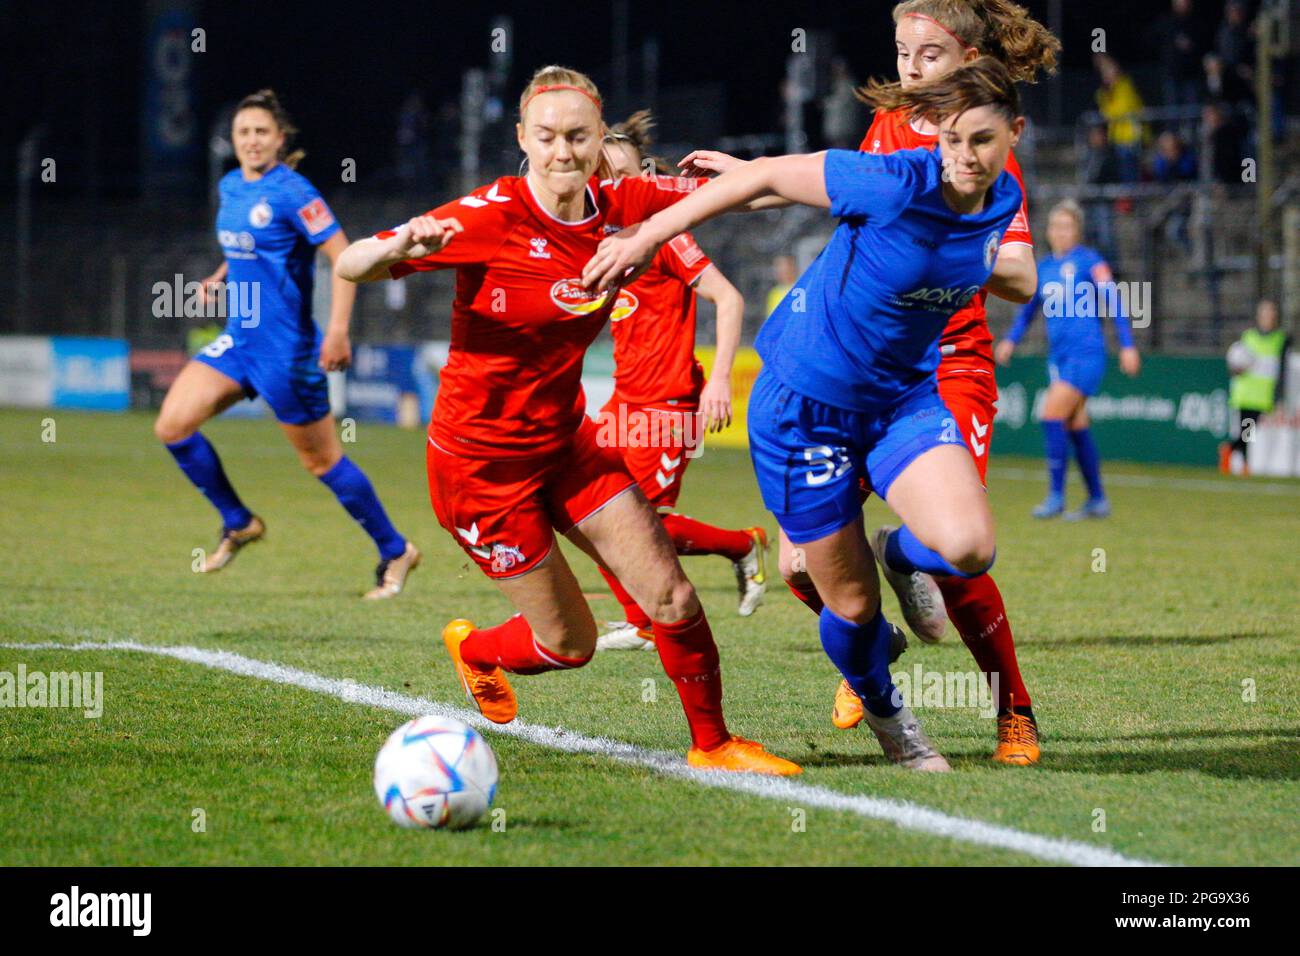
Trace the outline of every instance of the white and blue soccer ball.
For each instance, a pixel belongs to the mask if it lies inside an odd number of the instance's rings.
[[[392,821],[403,827],[460,829],[473,825],[492,803],[499,777],[495,755],[481,735],[466,723],[451,717],[422,716],[403,725],[393,732],[380,750],[375,763],[374,784],[376,795]]]

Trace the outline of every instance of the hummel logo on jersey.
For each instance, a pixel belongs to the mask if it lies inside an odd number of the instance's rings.
[[[489,202],[500,203],[505,203],[510,201],[510,197],[506,196],[502,196],[498,194],[499,185],[494,184],[482,198],[474,196],[466,196],[460,200],[460,204],[466,206],[473,208],[481,208],[486,206]]]
[[[529,254],[531,258],[547,259],[551,259],[551,253],[546,249],[547,241],[545,238],[535,237],[529,240],[531,248]]]
[[[971,420],[973,432],[970,436],[970,443],[976,457],[982,457],[987,449],[987,443],[977,440],[985,437],[988,431],[990,426],[986,424],[981,425],[976,416],[972,413]]]

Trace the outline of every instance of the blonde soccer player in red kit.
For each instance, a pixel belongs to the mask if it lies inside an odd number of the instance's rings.
[[[675,203],[693,191],[697,182],[684,178],[609,179],[600,95],[589,77],[564,67],[539,69],[521,95],[516,138],[528,161],[527,175],[505,177],[345,249],[335,269],[349,281],[397,279],[425,270],[456,270],[450,351],[428,430],[426,465],[432,506],[440,523],[519,612],[502,623],[482,629],[461,618],[443,628],[443,642],[467,695],[486,718],[502,724],[515,718],[518,704],[507,676],[583,667],[596,651],[597,627],[576,578],[556,541],[557,530],[617,578],[650,617],[659,657],[680,697],[691,732],[690,766],[783,775],[800,773],[799,767],[730,732],[723,717],[720,660],[705,614],[662,523],[630,475],[617,449],[601,446],[596,424],[586,416],[581,376],[584,353],[609,319],[624,319],[638,307],[626,290],[590,291],[580,281],[584,267],[604,238]]]
[[[719,555],[731,562],[737,583],[739,615],[750,616],[760,604],[766,589],[766,531],[759,526],[735,530],[717,527],[675,510],[688,464],[701,450],[701,434],[727,427],[732,421],[731,369],[740,341],[745,299],[687,232],[662,247],[647,270],[625,289],[638,302],[634,311],[611,322],[615,363],[615,391],[598,418],[603,433],[617,443],[627,467],[660,517],[679,555]],[[606,148],[616,176],[648,178],[665,170],[663,163],[647,155],[654,123],[649,111],[642,110],[610,128]],[[598,640],[598,649],[649,649],[654,643],[650,619],[610,573],[602,572],[624,611],[624,621],[610,623]],[[695,355],[698,296],[716,306],[716,353],[708,380]]]
[[[949,618],[997,694],[998,722],[994,761],[1012,765],[1034,765],[1040,758],[1039,736],[1030,696],[1022,678],[1004,600],[992,576],[935,578],[922,572],[900,573],[885,561],[883,542],[893,529],[885,525],[871,536],[872,547],[884,576],[894,590],[911,631],[928,644],[940,640]],[[899,82],[904,88],[937,79],[985,54],[1000,60],[1018,82],[1032,82],[1040,70],[1053,70],[1060,42],[1022,7],[1008,0],[906,0],[893,8]],[[994,276],[970,303],[952,316],[941,338],[937,376],[940,397],[953,415],[983,482],[986,478],[997,396],[992,338],[984,305],[989,292],[1022,305],[1035,294],[1038,280],[1026,205],[1001,239]],[[877,112],[859,150],[882,155],[915,148],[938,149],[937,125],[896,112]],[[779,567],[792,593],[817,614],[823,602],[805,568],[802,551],[781,535]],[[863,703],[844,680],[835,693],[831,719],[841,730],[856,727],[864,717]],[[724,154],[700,149],[683,159],[682,166],[693,172],[722,172],[740,162]],[[1006,167],[1024,189],[1023,177],[1013,151]]]

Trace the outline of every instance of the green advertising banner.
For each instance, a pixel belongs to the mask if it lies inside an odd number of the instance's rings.
[[[1099,394],[1088,401],[1094,435],[1105,459],[1215,466],[1218,443],[1228,437],[1232,417],[1227,403],[1228,377],[1224,359],[1144,356],[1140,375],[1132,379],[1122,374],[1112,355]],[[999,402],[994,433],[993,454],[1043,455],[1042,433],[1038,424],[1049,381],[1045,356],[1015,356],[1009,367],[998,367]]]

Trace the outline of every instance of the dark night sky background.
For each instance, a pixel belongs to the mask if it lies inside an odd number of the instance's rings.
[[[602,74],[610,61],[611,7],[608,3],[308,3],[242,0],[194,0],[195,20],[207,30],[207,52],[198,56],[198,108],[204,130],[220,106],[266,84],[279,90],[304,131],[301,142],[320,163],[351,155],[363,169],[392,162],[395,117],[403,95],[416,88],[432,104],[458,94],[463,69],[488,65],[489,24],[498,12],[514,16],[515,57],[509,92],[513,99],[533,67],[556,61]],[[101,194],[131,196],[137,191],[146,17],[144,2],[61,3],[56,0],[1,0],[0,53],[8,79],[0,105],[0,198],[8,203],[14,191],[15,143],[37,122],[48,124],[50,151],[60,157],[60,192],[79,191],[93,174],[84,161],[95,141]],[[858,78],[889,73],[893,66],[889,1],[872,0],[838,3],[792,2],[716,3],[668,1],[630,4],[632,43],[651,33],[661,42],[661,86],[719,82],[726,88],[725,132],[775,132],[780,126],[778,92],[793,27],[830,28]],[[1088,68],[1090,31],[1099,25],[1108,29],[1111,50],[1126,62],[1155,59],[1144,33],[1153,18],[1168,8],[1166,0],[1065,0],[1067,67]],[[1048,0],[1029,0],[1031,11],[1046,20]],[[1071,104],[1090,97],[1090,86],[1069,91]]]

